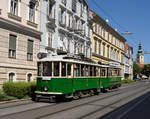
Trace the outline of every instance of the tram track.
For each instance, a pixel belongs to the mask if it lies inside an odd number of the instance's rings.
[[[94,100],[81,104],[75,106],[60,110],[61,111],[57,111],[49,114],[43,115],[39,117],[38,117],[34,119],[39,119],[47,117],[54,115],[58,113],[64,112],[78,107],[84,106],[97,101],[101,101],[107,98],[117,96],[115,95],[121,94],[125,91],[121,91],[123,92],[120,92],[116,94],[104,97],[103,98]],[[81,119],[88,116],[92,114],[100,111],[105,109],[106,108],[118,103],[123,100],[126,96],[124,96],[124,97],[116,101],[101,108],[99,108],[96,110],[88,114],[83,116],[84,117],[79,118]],[[143,90],[143,88],[139,91],[142,92],[144,90],[149,89],[150,87],[145,88]],[[137,94],[137,92],[133,93],[132,94],[127,97],[129,97],[134,96],[132,95]]]
[[[76,105],[76,106],[71,107],[64,109],[63,109],[59,111],[54,112],[40,116],[36,117],[36,119],[38,119],[53,115],[57,113],[63,112],[71,109],[86,105],[89,103],[95,102],[96,101],[100,101],[111,97],[124,93],[122,92],[126,92],[126,88],[119,90],[112,92],[114,91],[110,91],[110,93],[106,93],[106,94],[110,94],[111,95],[107,95],[103,97],[101,97],[95,100],[89,101],[85,103]],[[9,115],[4,115],[0,116],[0,118],[1,118],[13,115],[20,113],[24,113],[30,111],[38,110],[39,108],[39,110],[43,108],[47,108],[55,106],[61,104],[63,104],[63,102],[61,103],[56,103],[52,105],[44,106],[32,109],[27,110],[14,113],[8,114]],[[139,85],[142,86],[139,84],[134,86],[128,87],[128,91],[131,87],[134,91],[135,88],[139,87]],[[115,93],[116,94],[111,94],[111,93]],[[6,107],[9,108],[9,107],[10,106]],[[89,96],[88,98],[90,98]],[[144,87],[144,84],[143,85]]]
[[[30,104],[34,104],[36,102],[31,101],[30,102],[26,102],[19,104],[15,104],[13,105],[0,107],[0,109],[4,109],[14,107],[26,105]]]
[[[116,104],[120,103],[123,99],[133,97],[133,95],[137,94],[138,93],[136,92],[134,93],[133,93],[129,95],[128,96],[128,97],[125,96],[118,100],[116,100],[116,101],[102,107],[103,108],[98,108],[98,109],[87,114],[77,119],[83,119],[90,116],[90,115],[94,115],[93,114],[101,111]],[[144,89],[145,90],[149,89],[150,87],[148,87]],[[143,92],[143,89],[142,90],[138,92],[139,93]]]

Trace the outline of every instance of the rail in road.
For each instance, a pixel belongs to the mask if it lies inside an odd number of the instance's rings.
[[[57,104],[49,104],[45,103],[43,106],[43,104],[39,107],[34,108],[16,112],[12,113],[2,114],[1,111],[3,108],[0,107],[0,119],[9,118],[16,119],[20,118],[21,119],[26,118],[39,119],[54,118],[59,119],[79,118],[81,119],[86,118],[93,117],[97,118],[104,115],[106,113],[102,113],[105,109],[110,108],[112,108],[108,110],[112,111],[114,107],[115,108],[119,107],[119,106],[121,102],[126,103],[126,101],[130,100],[134,97],[135,98],[149,91],[150,91],[150,84],[148,83],[140,82],[142,83],[133,84],[129,86],[123,87],[125,88],[120,88],[119,90],[113,91],[109,93],[102,94],[98,96],[95,96],[69,102]],[[6,106],[8,107],[4,107],[4,109],[7,113],[7,108],[10,108],[8,109],[15,108],[15,106],[10,106],[12,107]],[[90,108],[89,109],[89,111],[84,112],[87,108],[86,107]],[[20,108],[25,106],[27,105],[20,105]],[[79,113],[80,110],[85,113]],[[31,106],[34,104],[30,104],[27,106]],[[67,112],[67,115],[69,111],[69,115],[65,116]],[[17,107],[19,106],[18,104]],[[73,113],[76,112],[78,113]]]

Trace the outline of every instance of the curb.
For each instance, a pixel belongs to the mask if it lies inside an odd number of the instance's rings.
[[[30,98],[28,99],[19,99],[7,101],[4,101],[0,102],[0,104],[3,104],[16,102],[27,101],[32,99]]]

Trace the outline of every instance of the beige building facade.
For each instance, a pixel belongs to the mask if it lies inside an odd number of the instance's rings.
[[[101,64],[104,64],[109,65],[115,67],[117,67],[121,69],[121,74],[123,78],[124,76],[124,57],[125,53],[124,50],[124,46],[126,41],[127,40],[123,37],[104,20],[97,14],[95,12],[91,11],[90,10],[90,14],[92,25],[93,30],[92,43],[92,60]]]
[[[1,0],[0,9],[0,86],[2,86],[3,82],[8,81],[14,82],[17,81],[31,81],[35,79],[37,72],[37,54],[39,51],[40,35],[41,37],[40,26],[40,3],[36,0]]]

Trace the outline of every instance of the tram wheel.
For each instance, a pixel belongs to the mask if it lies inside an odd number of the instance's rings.
[[[74,93],[73,96],[74,101],[75,100],[79,99],[79,97],[78,93]]]

